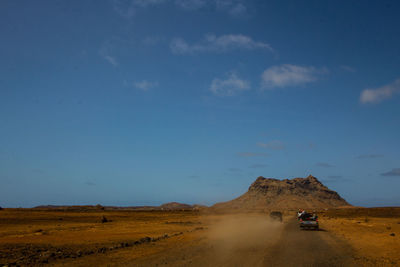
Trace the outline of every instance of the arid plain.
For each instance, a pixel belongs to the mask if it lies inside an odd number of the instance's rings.
[[[0,265],[11,266],[53,265],[96,266],[270,266],[320,265],[341,266],[400,266],[400,208],[345,208],[326,209],[319,211],[321,231],[303,231],[298,228],[294,212],[285,210],[283,222],[271,221],[267,212],[230,214],[211,212],[207,210],[140,211],[126,210],[112,210],[82,207],[73,209],[4,209],[0,211]]]

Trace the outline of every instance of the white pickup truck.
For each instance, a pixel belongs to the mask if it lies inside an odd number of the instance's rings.
[[[317,230],[319,229],[318,216],[308,213],[303,213],[299,218],[299,223],[300,229],[312,229]]]

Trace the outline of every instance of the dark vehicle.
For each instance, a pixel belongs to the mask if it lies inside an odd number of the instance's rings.
[[[312,229],[317,230],[319,229],[318,216],[314,214],[307,213],[303,213],[299,218],[299,221],[300,229]]]
[[[282,222],[282,213],[277,211],[274,211],[270,213],[270,218],[273,220]]]

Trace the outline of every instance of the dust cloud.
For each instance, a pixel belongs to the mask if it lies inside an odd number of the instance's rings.
[[[258,262],[263,260],[258,257],[265,254],[263,252],[276,243],[277,243],[281,235],[283,228],[283,223],[270,220],[269,216],[262,214],[243,214],[239,215],[227,215],[222,217],[210,226],[208,234],[208,239],[211,247],[214,251],[215,261],[229,263],[230,261],[239,262],[247,261],[247,266],[251,260],[256,266]]]

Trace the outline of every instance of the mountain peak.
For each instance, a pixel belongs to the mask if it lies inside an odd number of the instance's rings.
[[[319,181],[316,177],[310,175],[305,178],[297,178],[280,180],[273,178],[267,178],[260,176],[251,184],[247,192],[234,200],[223,203],[218,203],[214,205],[215,208],[240,209],[287,209],[310,208],[321,208],[343,206],[349,205],[338,193],[328,188]]]

